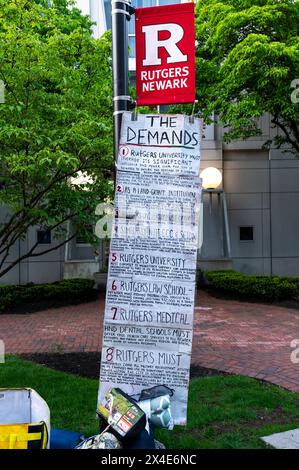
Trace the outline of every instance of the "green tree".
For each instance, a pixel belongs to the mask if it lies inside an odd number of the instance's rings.
[[[70,2],[62,0],[43,1],[25,0],[0,1],[0,79],[5,83],[5,103],[0,104],[0,205],[1,213],[0,236],[0,278],[23,259],[39,256],[51,250],[42,250],[36,240],[21,256],[11,259],[11,249],[17,240],[25,237],[29,227],[36,226],[44,230],[50,230],[59,241],[57,248],[76,236],[78,230],[82,236],[86,227],[92,223],[96,205],[110,195],[112,190],[111,177],[113,172],[112,129],[111,39],[108,33],[97,41],[92,37],[89,18],[82,16],[78,9],[70,8]],[[71,184],[72,178],[78,177],[82,172],[94,181],[78,185]],[[67,235],[65,226],[68,219],[76,229]]]
[[[280,136],[274,139],[274,145],[281,146],[286,144],[298,157],[299,153],[298,90],[291,90],[299,81],[299,0],[201,0],[196,6],[197,64],[197,88],[199,104],[206,121],[214,113],[218,116],[220,123],[227,128],[226,139],[247,138],[261,132],[255,122],[265,113],[270,113],[273,124],[280,129]]]

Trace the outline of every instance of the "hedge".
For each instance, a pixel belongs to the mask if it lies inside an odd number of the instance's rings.
[[[24,286],[6,285],[0,286],[0,312],[6,311],[14,307],[24,304],[45,301],[55,301],[65,304],[74,304],[97,299],[97,292],[94,288],[94,281],[89,279],[70,279],[48,284],[29,284]]]
[[[206,278],[214,288],[222,292],[232,294],[237,297],[256,298],[269,301],[290,299],[299,294],[299,278],[293,277],[254,275],[248,275],[233,271],[210,271],[205,273]]]

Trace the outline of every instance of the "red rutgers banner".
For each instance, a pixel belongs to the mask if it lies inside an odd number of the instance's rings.
[[[151,105],[194,102],[195,98],[195,42],[194,19],[194,3],[189,3],[136,9],[136,73],[137,95],[137,105]]]

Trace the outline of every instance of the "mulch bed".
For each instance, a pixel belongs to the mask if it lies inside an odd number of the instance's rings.
[[[45,354],[24,354],[19,356],[23,358],[47,367],[61,371],[78,375],[84,377],[95,379],[99,379],[100,354],[95,352],[89,353],[67,353],[61,354],[57,353]],[[215,375],[230,375],[226,373],[213,369],[201,367],[197,365],[191,365],[191,378]]]

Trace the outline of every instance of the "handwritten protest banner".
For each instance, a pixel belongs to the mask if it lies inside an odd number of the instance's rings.
[[[165,384],[175,392],[171,398],[173,416],[175,424],[186,424],[186,417],[192,337],[196,270],[201,192],[199,176],[200,152],[200,126],[198,120],[179,115],[139,115],[133,121],[131,113],[124,113],[118,159],[115,195],[115,212],[112,231],[106,301],[100,380],[99,401],[102,402],[107,391],[114,386],[131,395],[137,395],[144,389]]]

